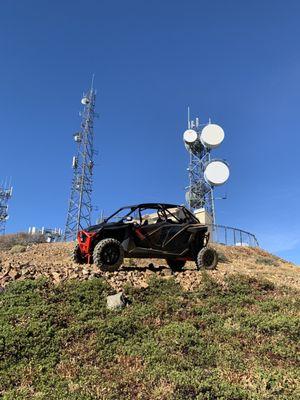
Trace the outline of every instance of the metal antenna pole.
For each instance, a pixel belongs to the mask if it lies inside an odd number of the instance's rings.
[[[6,222],[7,221],[9,217],[8,210],[8,202],[12,196],[12,188],[11,184],[7,185],[7,179],[5,179],[5,183],[3,183],[0,187],[0,235],[4,235],[5,234]]]
[[[187,109],[188,117],[188,129],[190,129],[190,108],[188,105],[188,111]]]
[[[94,124],[95,110],[96,92],[93,87],[94,83],[94,76],[93,74],[90,90],[86,93],[81,101],[84,107],[82,117],[81,130],[74,135],[74,139],[77,144],[77,155],[73,157],[72,168],[73,166],[73,176],[66,224],[63,239],[64,241],[75,240],[78,231],[83,228],[91,225],[92,203],[91,199],[93,182],[92,177],[93,177],[94,157],[95,153],[94,146]]]

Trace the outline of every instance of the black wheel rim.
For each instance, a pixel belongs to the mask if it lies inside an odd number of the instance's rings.
[[[120,255],[120,251],[118,247],[118,246],[113,245],[109,245],[104,248],[101,257],[103,262],[108,265],[114,265],[118,260]]]
[[[203,265],[207,267],[213,265],[215,259],[215,255],[213,251],[209,250],[207,250],[203,255]]]

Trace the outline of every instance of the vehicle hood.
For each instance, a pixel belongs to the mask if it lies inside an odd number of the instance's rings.
[[[95,232],[99,231],[104,228],[120,227],[121,226],[126,225],[122,222],[113,222],[105,223],[107,222],[102,222],[102,223],[88,227],[89,228],[84,229],[84,231],[89,232]]]

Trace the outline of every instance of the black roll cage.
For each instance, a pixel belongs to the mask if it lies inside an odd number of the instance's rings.
[[[187,221],[185,221],[186,223],[191,222],[196,223],[194,224],[199,223],[199,221],[188,209],[181,205],[166,204],[152,203],[148,203],[146,204],[142,204],[131,206],[126,206],[122,207],[119,209],[114,213],[104,220],[105,223],[111,219],[121,211],[126,209],[130,209],[130,211],[122,218],[123,220],[129,216],[136,210],[138,209],[139,211],[140,223],[142,220],[141,211],[150,208],[156,209],[164,214],[165,220],[169,219],[167,213],[177,220],[179,224],[183,222],[181,221],[168,209],[173,208],[178,208],[182,210],[186,217]]]

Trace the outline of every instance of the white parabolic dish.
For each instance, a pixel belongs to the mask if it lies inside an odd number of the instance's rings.
[[[202,144],[206,147],[211,149],[214,148],[218,147],[222,142],[224,139],[224,135],[225,137],[224,131],[219,125],[215,124],[208,124],[208,125],[204,127],[201,133],[200,138]]]
[[[224,184],[228,179],[230,174],[228,165],[223,161],[215,160],[211,160],[213,161],[209,162],[205,169],[204,173],[204,177],[208,184],[212,186],[218,186]]]
[[[83,105],[87,105],[89,103],[89,99],[85,97],[83,97],[81,101],[81,102]]]
[[[196,131],[191,129],[189,129],[185,131],[183,135],[183,139],[186,143],[191,144],[195,142],[198,138],[198,135]]]

